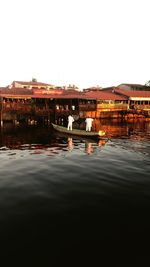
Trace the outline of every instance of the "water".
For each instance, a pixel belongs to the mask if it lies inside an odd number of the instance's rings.
[[[5,260],[3,266],[9,266],[13,263],[19,266],[58,266],[62,265],[75,266],[113,266],[146,266],[148,258],[150,233],[149,229],[150,221],[149,217],[150,203],[150,123],[143,122],[126,124],[111,123],[101,125],[107,130],[108,139],[98,141],[63,138],[53,135],[49,129],[32,127],[26,128],[16,128],[6,127],[1,131],[0,148],[0,221],[1,259]]]

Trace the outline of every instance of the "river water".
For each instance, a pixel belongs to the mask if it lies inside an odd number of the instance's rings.
[[[1,129],[0,142],[0,221],[1,259],[6,263],[1,266],[9,266],[13,263],[19,266],[87,266],[137,266],[147,266],[149,256],[150,224],[149,214],[150,210],[150,122],[111,123],[107,121],[100,124],[107,130],[107,140],[96,141],[61,137],[53,134],[49,128],[35,127],[13,127],[8,125]]]

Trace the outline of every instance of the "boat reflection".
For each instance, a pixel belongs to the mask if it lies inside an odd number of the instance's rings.
[[[88,142],[85,142],[85,151],[89,156],[92,152],[93,154],[94,149],[93,148],[92,143]]]
[[[73,140],[70,136],[68,139],[68,150],[71,151],[72,151],[74,146],[73,141]]]
[[[5,147],[11,149],[19,149],[23,150],[27,148],[33,149],[46,150],[55,147],[60,147],[60,149],[65,146],[67,146],[67,150],[72,151],[76,145],[74,143],[75,139],[71,136],[67,137],[60,137],[59,135],[53,136],[52,132],[47,128],[33,127],[33,126],[21,128],[22,127],[13,128],[15,127],[6,127],[6,123],[3,128],[0,132],[0,148]],[[107,136],[110,140],[114,138],[125,139],[123,138],[130,139],[137,141],[144,141],[150,140],[150,122],[146,121],[140,121],[124,122],[120,122],[113,120],[95,120],[95,131],[101,129],[106,131]],[[89,147],[87,150],[89,154],[93,152],[92,145],[95,141],[83,138],[81,138],[79,142],[82,144],[86,142],[86,146]],[[108,141],[104,138],[97,141],[97,147],[98,146],[106,145],[104,144]],[[79,140],[79,136],[78,138],[75,140]]]
[[[98,146],[101,147],[99,146],[104,146],[106,144],[107,140],[103,139],[100,139],[98,142]]]

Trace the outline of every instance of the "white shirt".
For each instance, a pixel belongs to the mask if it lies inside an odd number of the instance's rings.
[[[90,126],[91,128],[92,124],[93,119],[91,118],[86,118],[85,122],[89,125],[87,126]]]
[[[74,122],[74,118],[70,115],[69,114],[68,119],[69,124],[72,124],[70,123]]]

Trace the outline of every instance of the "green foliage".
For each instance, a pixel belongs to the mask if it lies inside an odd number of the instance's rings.
[[[32,82],[37,82],[37,79],[36,78],[32,78]]]
[[[150,86],[150,80],[146,82],[145,85],[146,86]]]

